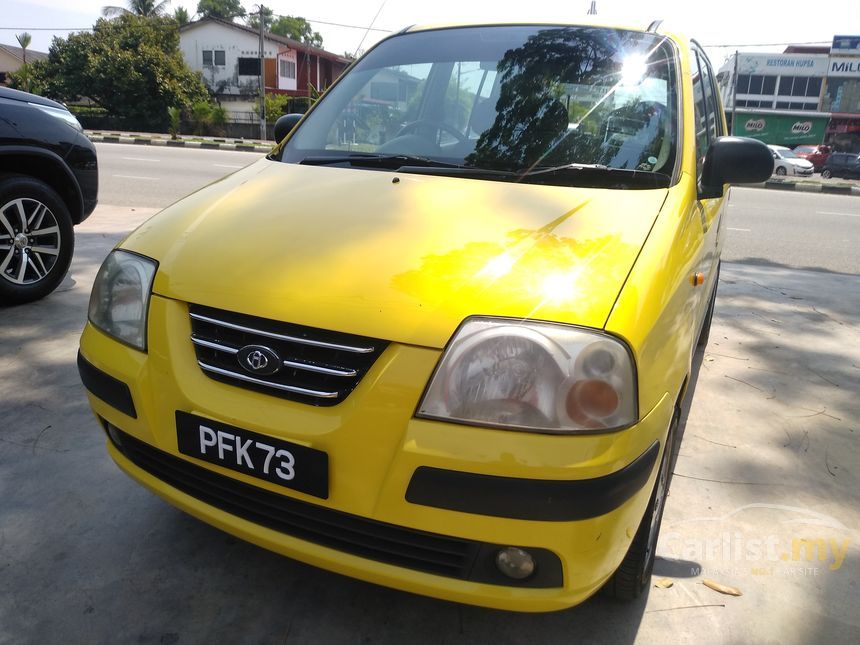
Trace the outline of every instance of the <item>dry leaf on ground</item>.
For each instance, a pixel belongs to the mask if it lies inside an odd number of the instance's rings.
[[[658,588],[662,588],[667,589],[672,587],[675,582],[667,578],[663,578],[655,581],[654,586]]]
[[[709,579],[706,579],[702,581],[704,585],[720,593],[733,596],[743,596],[742,592],[737,588],[725,585]]]

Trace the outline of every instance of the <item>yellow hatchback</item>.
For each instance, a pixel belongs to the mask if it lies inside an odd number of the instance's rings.
[[[351,67],[305,117],[283,116],[276,131],[285,137],[269,156],[183,199],[142,225],[109,255],[96,278],[77,363],[93,409],[106,432],[108,452],[122,470],[172,504],[234,535],[290,557],[364,580],[445,599],[517,611],[554,611],[581,602],[602,587],[621,598],[636,598],[648,583],[671,470],[671,449],[695,350],[707,338],[717,285],[727,184],[769,178],[773,159],[761,142],[725,136],[725,121],[711,65],[695,42],[657,31],[567,25],[486,25],[408,29],[381,42]]]

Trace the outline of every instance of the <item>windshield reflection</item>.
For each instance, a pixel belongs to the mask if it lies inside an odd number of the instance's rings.
[[[675,65],[673,50],[659,35],[589,27],[536,27],[515,26],[448,29],[409,33],[388,39],[375,48],[337,84],[284,147],[282,161],[299,162],[308,157],[366,154],[401,155],[480,168],[528,173],[536,168],[575,164],[673,175],[677,132]],[[348,163],[348,167],[361,167],[360,161]],[[564,174],[557,181],[571,181]]]

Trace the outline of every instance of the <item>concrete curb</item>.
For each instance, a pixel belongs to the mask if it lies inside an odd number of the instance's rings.
[[[176,140],[145,137],[93,134],[87,133],[88,138],[93,142],[159,146],[166,147],[180,147],[213,150],[220,150],[254,152],[270,152],[274,144],[268,145],[257,143],[227,143],[223,141],[192,141],[181,139]]]
[[[860,186],[855,185],[837,184],[834,185],[814,182],[796,182],[780,180],[769,180],[761,184],[752,185],[758,187],[777,190],[801,192],[814,193],[834,194],[854,196],[860,196]]]

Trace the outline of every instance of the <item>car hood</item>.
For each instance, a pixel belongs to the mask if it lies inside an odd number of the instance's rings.
[[[787,158],[785,160],[792,164],[801,168],[809,168],[814,167],[812,163],[806,159],[802,158]]]
[[[153,292],[166,297],[278,320],[441,349],[463,319],[473,314],[552,320],[602,328],[666,196],[668,190],[618,190],[546,186],[368,170],[295,165],[262,160],[187,197],[146,222],[123,243],[123,247],[159,260]]]

